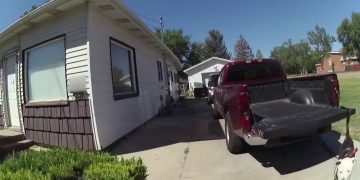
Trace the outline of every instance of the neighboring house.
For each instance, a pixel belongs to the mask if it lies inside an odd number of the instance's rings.
[[[229,62],[233,62],[229,60],[216,57],[212,57],[199,63],[183,71],[188,75],[189,90],[192,91],[196,88],[202,88],[205,86],[207,87],[209,79],[209,76],[215,73],[219,73],[223,66]]]
[[[121,0],[53,0],[21,18],[0,34],[1,76],[1,101],[3,116],[0,122],[1,128],[24,132],[27,138],[41,144],[73,148],[94,149],[103,149],[156,115],[165,107],[168,93],[175,102],[178,98],[176,77],[181,65],[178,59],[133,12],[128,9]]]
[[[341,72],[353,70],[355,67],[355,70],[357,65],[358,67],[358,62],[354,60],[356,60],[356,58],[348,58],[344,59],[342,53],[340,52],[330,52],[328,55],[323,58],[321,63],[315,65],[317,74],[320,74],[332,72]]]

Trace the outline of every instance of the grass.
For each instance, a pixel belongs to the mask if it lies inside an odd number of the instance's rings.
[[[347,107],[356,108],[357,112],[356,114],[351,117],[350,124],[350,135],[351,135],[353,139],[360,141],[360,77],[358,78],[351,78],[341,79],[341,76],[339,80],[340,84],[340,90],[341,98],[340,96],[341,105]],[[333,124],[333,130],[340,132],[342,134],[344,134],[346,129],[346,123],[345,119],[340,121]]]

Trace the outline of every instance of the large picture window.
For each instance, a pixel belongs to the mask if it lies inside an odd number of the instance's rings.
[[[65,69],[65,42],[64,37],[60,37],[35,46],[28,49],[24,51],[26,63],[27,89],[27,101],[30,102],[56,101],[63,100],[67,100],[66,80]]]
[[[137,78],[136,73],[136,68],[135,49],[131,47],[112,38],[110,40],[111,68],[112,72],[113,91],[115,100],[130,97],[137,96],[138,94]]]

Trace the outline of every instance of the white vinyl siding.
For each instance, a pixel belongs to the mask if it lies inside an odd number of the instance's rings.
[[[168,93],[167,87],[165,84],[165,70],[164,73],[164,82],[159,82],[157,66],[157,61],[161,62],[164,69],[166,64],[170,65],[173,72],[177,72],[171,60],[163,57],[161,53],[154,47],[135,35],[119,24],[107,17],[95,7],[92,7],[90,2],[89,21],[89,29],[88,34],[89,38],[91,82],[92,88],[92,95],[97,132],[101,147],[106,147],[135,128],[156,115],[165,104],[165,98]],[[115,101],[113,97],[113,92],[111,72],[110,49],[109,37],[112,37],[136,49],[136,62],[138,81],[138,96]]]

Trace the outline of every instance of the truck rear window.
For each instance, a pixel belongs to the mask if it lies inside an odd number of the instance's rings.
[[[283,72],[280,66],[281,65],[279,65],[275,63],[264,62],[260,63],[257,63],[239,64],[232,66],[230,70],[229,69],[228,81],[233,81],[252,80],[261,79],[277,77],[281,77],[283,76]]]

